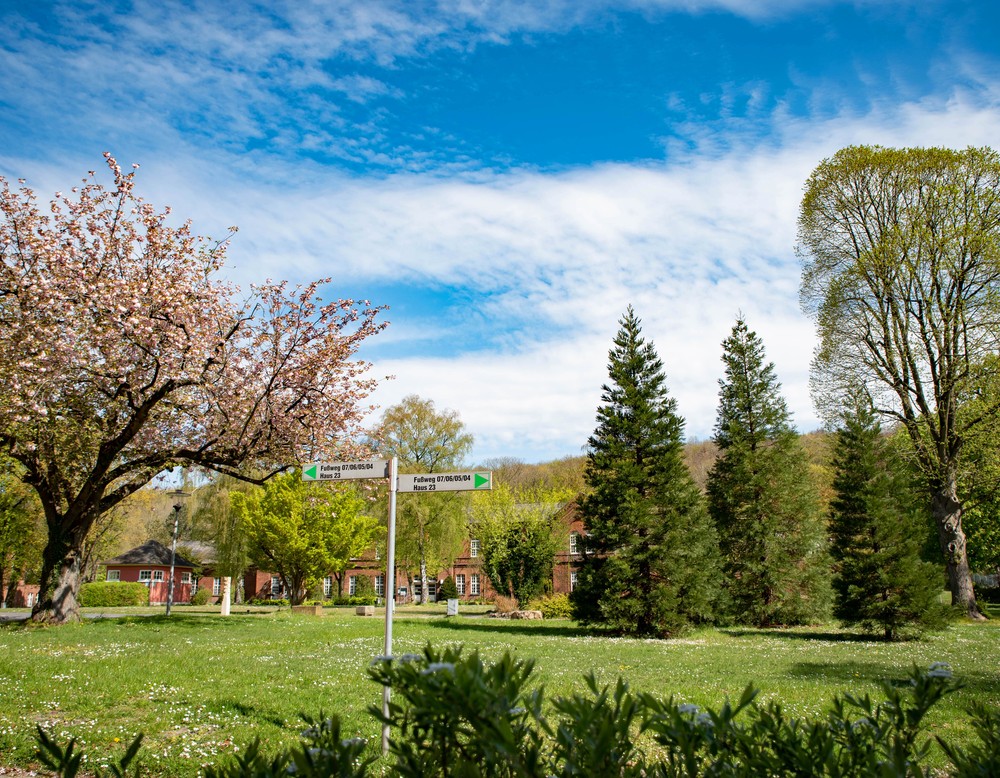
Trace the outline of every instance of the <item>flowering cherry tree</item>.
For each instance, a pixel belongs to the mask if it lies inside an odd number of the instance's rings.
[[[360,343],[386,325],[377,321],[380,309],[349,299],[323,304],[318,293],[328,278],[299,288],[268,281],[241,297],[238,289],[217,279],[225,258],[228,239],[217,243],[193,234],[189,223],[174,227],[167,211],[157,211],[134,192],[135,169],[126,174],[106,153],[114,187],[104,187],[93,172],[67,196],[60,193],[44,208],[21,180],[17,189],[0,180],[0,446],[22,466],[22,480],[38,491],[48,530],[35,620],[59,623],[79,618],[77,599],[83,541],[96,519],[165,470],[186,464],[260,483],[301,459],[349,454],[373,381],[366,376],[369,365],[355,358]]]

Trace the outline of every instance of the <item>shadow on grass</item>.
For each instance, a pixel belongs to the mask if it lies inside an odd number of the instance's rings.
[[[913,664],[906,666],[901,665],[889,670],[885,664],[853,661],[846,662],[800,662],[793,665],[788,671],[789,676],[798,678],[831,681],[848,689],[852,684],[889,682],[892,686],[901,687],[910,686],[909,673],[913,669]],[[956,673],[956,679],[962,683],[968,693],[977,698],[987,697],[994,698],[1000,694],[1000,675],[975,671]],[[925,670],[928,668],[918,664],[918,669]]]
[[[221,700],[213,706],[221,709],[221,712],[227,712],[231,711],[238,714],[242,717],[256,721],[269,723],[279,728],[283,728],[287,725],[285,719],[272,710],[259,710],[253,705],[249,705],[244,702],[231,699]]]
[[[759,629],[743,627],[739,628],[720,628],[718,632],[733,637],[766,637],[778,640],[795,640],[821,642],[856,642],[860,643],[881,642],[880,638],[868,634],[838,631],[834,632],[791,628],[761,628]]]
[[[270,615],[266,613],[240,613],[233,611],[230,616],[222,616],[217,613],[172,613],[169,617],[164,614],[111,614],[95,616],[84,620],[95,625],[113,624],[118,625],[141,625],[155,628],[164,627],[180,628],[193,627],[205,628],[208,624],[214,629],[230,629],[243,626],[249,621]]]
[[[486,623],[479,621],[461,621],[453,619],[426,621],[427,626],[436,629],[464,632],[499,633],[540,636],[577,637],[583,637],[595,634],[585,629],[565,622],[561,623],[538,621],[511,621],[503,619],[493,619]]]

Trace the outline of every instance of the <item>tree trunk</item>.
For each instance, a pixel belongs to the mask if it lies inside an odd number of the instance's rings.
[[[945,558],[949,589],[952,596],[952,605],[960,607],[969,618],[976,620],[986,619],[978,608],[973,588],[973,583],[966,550],[966,539],[962,526],[962,506],[957,497],[957,479],[952,477],[932,493],[931,510],[937,527],[940,546]]]
[[[83,554],[83,541],[85,533],[65,531],[54,522],[49,522],[47,543],[43,552],[43,559],[38,600],[33,608],[31,617],[34,622],[60,624],[80,621],[78,595],[81,582],[81,565]]]

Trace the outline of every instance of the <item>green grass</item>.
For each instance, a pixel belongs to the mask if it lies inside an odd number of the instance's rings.
[[[229,619],[217,616],[217,609],[182,608],[169,619],[162,616],[91,621],[56,629],[11,624],[0,627],[0,765],[31,765],[35,723],[50,729],[63,740],[76,735],[92,763],[108,763],[139,731],[147,735],[141,761],[151,774],[196,775],[203,764],[216,763],[257,736],[272,750],[298,739],[300,712],[341,714],[347,736],[378,737],[378,727],[365,711],[381,702],[381,689],[365,678],[365,667],[383,651],[383,618],[357,618],[351,609],[328,609],[323,618],[294,615],[285,610],[239,608]],[[550,696],[582,689],[582,675],[590,669],[606,684],[623,675],[635,689],[713,707],[753,682],[767,699],[780,699],[791,714],[820,715],[835,694],[845,691],[878,694],[877,681],[902,679],[913,664],[925,667],[936,661],[948,662],[967,686],[933,711],[931,730],[962,742],[971,735],[963,712],[973,700],[1000,707],[1000,626],[960,624],[920,642],[887,644],[832,629],[756,630],[704,630],[671,642],[592,636],[566,621],[508,622],[484,618],[444,618],[442,606],[400,610],[394,628],[394,653],[418,652],[428,641],[438,645],[461,643],[492,658],[506,651],[537,660],[536,676]]]

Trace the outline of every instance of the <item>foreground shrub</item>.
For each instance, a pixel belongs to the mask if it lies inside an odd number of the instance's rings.
[[[553,594],[531,600],[527,606],[527,610],[539,610],[545,619],[561,618],[568,619],[572,617],[572,608],[568,594]]]
[[[476,652],[466,656],[461,647],[427,648],[421,654],[378,658],[368,670],[369,678],[392,691],[387,715],[373,705],[371,715],[390,728],[388,770],[398,776],[492,776],[496,778],[541,778],[545,776],[658,776],[665,778],[787,776],[827,776],[831,778],[905,778],[931,775],[924,763],[934,742],[926,733],[923,721],[933,705],[960,687],[944,664],[923,672],[914,667],[904,684],[884,683],[882,702],[847,694],[836,697],[825,715],[814,719],[786,717],[779,702],[757,703],[758,691],[749,685],[735,704],[726,701],[718,711],[632,692],[624,679],[603,688],[588,674],[585,691],[544,704],[543,690],[532,685],[533,662],[506,655],[490,666]],[[338,717],[305,718],[308,726],[299,745],[276,756],[266,757],[257,741],[226,765],[208,769],[207,776],[275,778],[279,775],[365,777],[374,761],[376,744],[357,738],[343,738]],[[963,751],[936,737],[959,777],[1000,775],[1000,712],[977,705],[971,712],[979,742]],[[73,776],[81,761],[72,740],[64,750],[39,728],[39,759],[61,775]],[[138,749],[138,737],[127,755],[130,761]]]
[[[80,588],[79,604],[84,607],[116,607],[149,606],[149,590],[145,584],[134,582],[94,582],[83,584]]]

